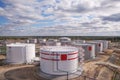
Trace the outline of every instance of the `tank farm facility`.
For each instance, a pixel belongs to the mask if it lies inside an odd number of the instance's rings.
[[[99,38],[96,37],[92,39],[90,36],[90,38],[86,38],[80,37],[81,38],[65,37],[29,37],[19,38],[21,37],[13,38],[4,38],[4,37],[0,39],[0,80],[120,80],[120,42],[113,38],[105,38],[107,39],[101,38],[103,37]]]

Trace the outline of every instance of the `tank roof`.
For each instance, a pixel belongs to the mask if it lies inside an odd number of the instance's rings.
[[[24,46],[31,46],[36,44],[32,44],[22,43],[10,43],[12,44],[7,44],[7,46],[11,46],[15,47],[16,45],[16,47],[21,46],[19,47]]]
[[[92,45],[94,44],[84,43],[78,43],[76,44],[73,45]]]
[[[99,42],[95,41],[90,41],[85,43],[103,43],[101,42],[97,41]]]
[[[62,37],[58,39],[66,39],[71,40],[71,38],[67,37]]]
[[[46,46],[40,49],[43,51],[47,51],[54,52],[73,52],[78,51],[78,49],[74,47],[62,46]]]

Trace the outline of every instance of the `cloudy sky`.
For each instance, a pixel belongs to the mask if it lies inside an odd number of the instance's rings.
[[[0,36],[120,36],[120,0],[0,0]]]

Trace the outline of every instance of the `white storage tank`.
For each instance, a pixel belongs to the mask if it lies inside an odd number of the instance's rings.
[[[48,41],[45,39],[38,39],[38,43],[42,43]]]
[[[38,39],[38,44],[39,42],[40,46],[45,46],[46,44],[46,39]]]
[[[63,37],[59,38],[59,40],[60,42],[65,41],[70,41],[72,40],[68,37]]]
[[[16,64],[27,63],[31,63],[33,58],[35,57],[35,44],[26,44],[18,43],[15,43],[11,44],[7,44],[7,62],[11,64]]]
[[[83,40],[74,40],[73,43],[79,43],[77,44],[81,43],[85,43],[87,41]]]
[[[83,52],[84,56],[84,60],[93,59],[95,58],[95,45],[93,44],[84,44],[86,43],[82,44],[82,43],[77,44],[73,43],[72,45],[78,48],[79,50],[81,46],[84,50],[84,54]]]
[[[95,50],[96,56],[99,52],[100,54],[103,50],[103,43],[101,42],[89,41],[85,42],[87,43],[96,45],[95,46]]]
[[[47,46],[40,49],[40,60],[41,58],[40,64],[40,68],[42,72],[53,75],[66,75],[68,71],[68,73],[73,73],[77,71],[78,67],[78,49],[74,47],[57,46]]]
[[[71,45],[71,41],[62,41],[61,44],[63,46],[70,46]]]
[[[71,44],[71,39],[67,37],[62,37],[58,39],[60,40],[58,41],[60,41],[62,46],[72,45]]]
[[[25,63],[31,63],[33,59],[34,57],[35,59],[35,44],[25,44],[25,56],[26,60]]]
[[[48,39],[46,42],[46,46],[55,46],[57,42],[57,39]]]
[[[61,46],[61,42],[56,42],[56,46]]]
[[[26,40],[26,43],[29,43],[29,40]]]
[[[105,40],[93,40],[96,42],[102,42],[103,44],[103,50],[104,52],[107,48],[108,50],[109,41]]]
[[[29,39],[28,42],[31,43],[37,43],[37,39]]]

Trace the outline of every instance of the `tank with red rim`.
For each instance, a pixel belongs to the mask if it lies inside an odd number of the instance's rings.
[[[41,66],[40,67],[43,72],[49,74],[59,75],[63,75],[67,73],[65,72],[68,72],[73,73],[77,71],[78,67],[78,49],[74,47],[62,46],[44,46],[46,47],[42,47],[40,50],[40,60],[41,58],[40,63]]]

